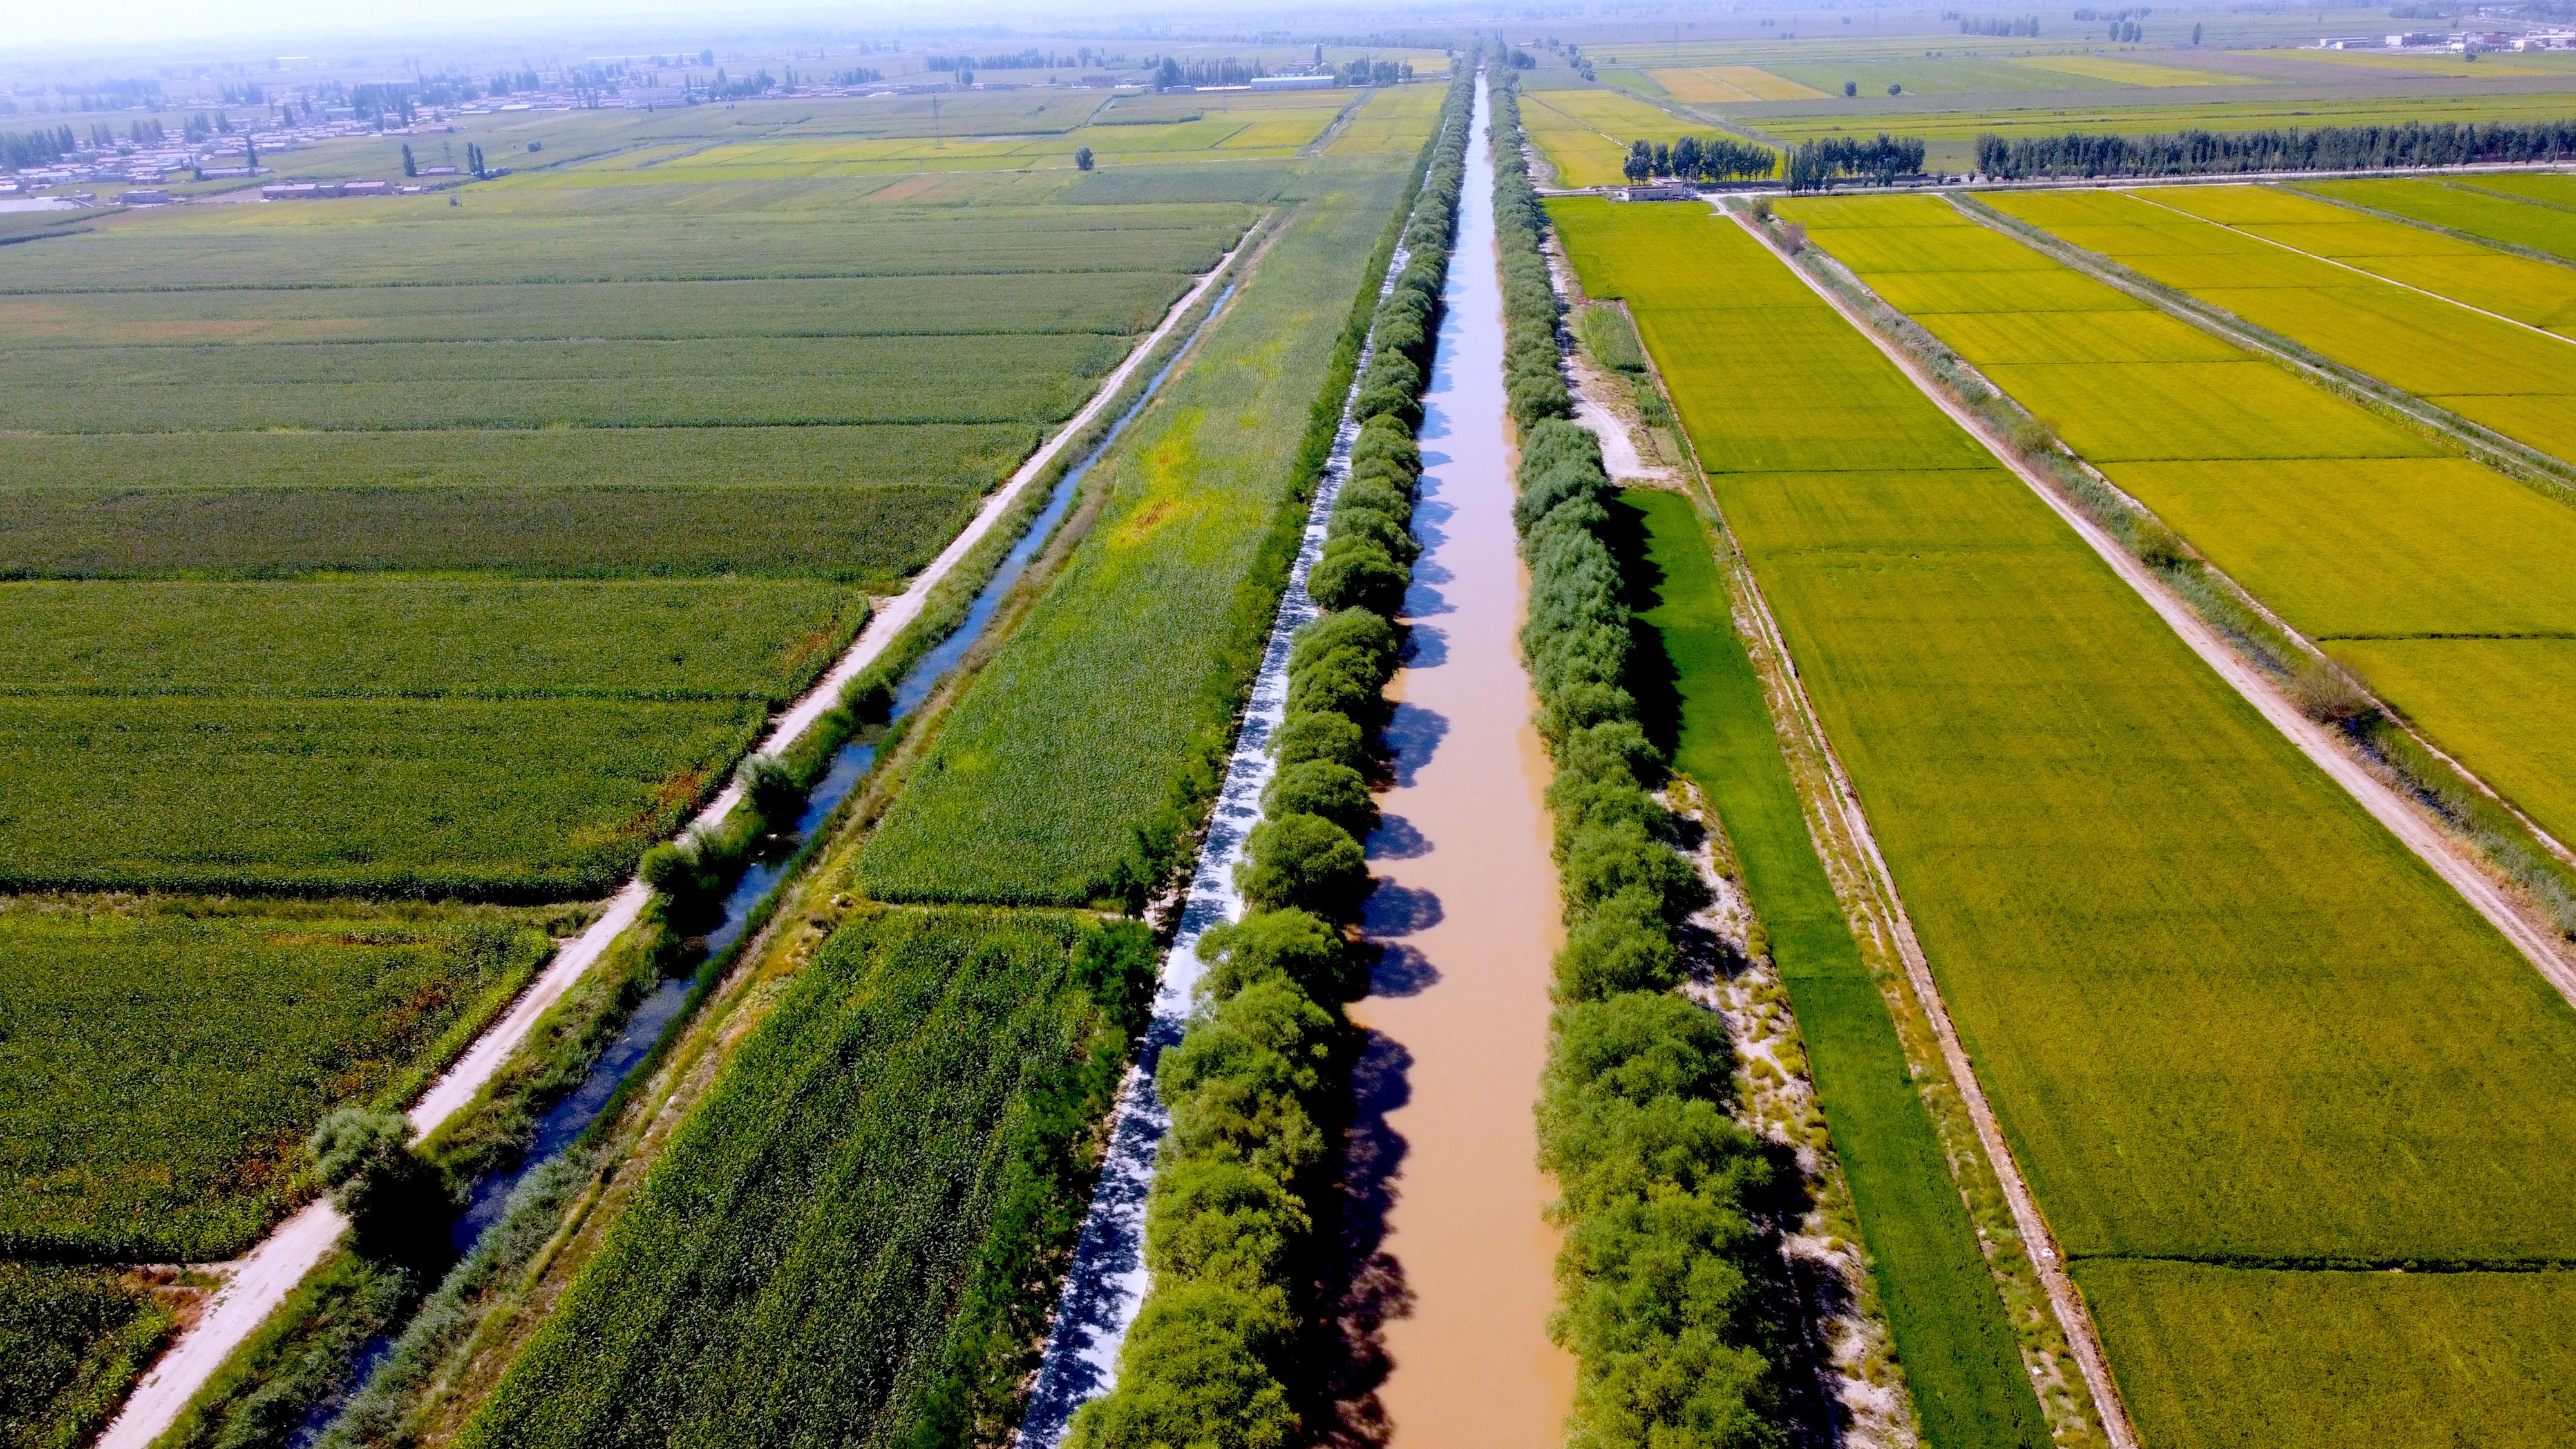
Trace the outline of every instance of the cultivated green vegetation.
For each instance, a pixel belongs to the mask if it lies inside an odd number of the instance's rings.
[[[854,915],[833,934],[678,1131],[589,1261],[462,1437],[472,1445],[642,1445],[710,1435],[731,1443],[956,1443],[997,1438],[1008,1423],[1052,1298],[1051,1270],[1070,1249],[1097,1148],[1091,1126],[1111,1102],[1151,991],[1152,945],[1142,928],[1067,915],[898,910]]]
[[[2497,242],[2576,261],[2576,214],[2564,208],[2565,195],[2552,196],[2530,183],[2553,179],[2545,176],[2483,175],[2428,180],[2344,180],[2301,183],[2299,190]]]
[[[2554,833],[2576,829],[2576,782],[2550,765],[2558,712],[2547,692],[2470,689],[2477,710],[2443,697],[2436,680],[2473,680],[2484,661],[2533,686],[2546,676],[2554,638],[2576,629],[2576,515],[2562,501],[2437,447],[2424,437],[2167,316],[1929,198],[1790,206],[1818,241],[2018,401],[2215,564],[2377,687],[2388,641],[2406,640],[2399,707]],[[2508,390],[2440,401],[2542,442],[2576,389],[2576,347],[2257,239],[2269,234],[2405,276],[2410,260],[2560,270],[2272,190],[2192,187],[2146,196],[2021,194],[1997,197],[1997,207],[2411,391]],[[1996,284],[1985,296],[1944,295],[1961,278]],[[2196,219],[2196,211],[2235,219],[2234,228]],[[2045,302],[2017,303],[2026,280]]]
[[[1723,824],[1795,1017],[1834,1150],[1847,1181],[1895,1346],[1924,1436],[1933,1444],[2041,1445],[2047,1441],[1994,1279],[1880,993],[1817,855],[1752,662],[1731,625],[1727,594],[1711,555],[1711,540],[1685,494],[1633,489],[1616,506],[1633,516],[1643,549],[1623,561],[1639,602],[1648,665],[1677,695],[1669,748],[1674,769],[1697,784]]]
[[[604,895],[726,781],[773,711],[815,680],[867,620],[866,595],[900,589],[1189,284],[1256,220],[1268,187],[1071,196],[1072,170],[1053,177],[684,178],[642,169],[603,186],[558,184],[615,156],[745,143],[801,123],[927,136],[911,106],[750,104],[477,121],[475,131],[542,137],[564,168],[417,198],[123,211],[0,253],[12,469],[0,485],[0,612],[20,646],[0,674],[0,889],[200,891],[329,898],[310,907],[158,896],[46,909],[84,928],[11,926],[10,966],[35,983],[0,1007],[0,1073],[19,1072],[0,1146],[11,1182],[0,1253],[27,1259],[194,1260],[237,1254],[314,1186],[301,1165],[305,1136],[337,1106],[396,1109],[501,1005],[547,947],[516,918],[424,904],[392,916],[360,899],[555,901]],[[440,1265],[336,1254],[180,1428],[187,1442],[280,1443],[372,1337],[399,1331]],[[657,904],[435,1155],[461,1182],[509,1160],[698,928]],[[62,1422],[115,1404],[166,1318],[57,1318]],[[948,134],[1080,125],[1101,96],[959,99]],[[698,855],[738,862],[764,823],[743,814]],[[363,168],[373,141],[304,160]]]
[[[173,1314],[145,1290],[124,1281],[118,1270],[76,1265],[0,1262],[0,1350],[11,1371],[0,1379],[0,1444],[16,1449],[45,1449],[76,1443],[103,1426],[114,1410],[119,1395],[173,1328]]]
[[[401,1103],[516,989],[552,948],[544,934],[499,915],[311,910],[257,915],[234,909],[166,910],[27,903],[0,911],[0,999],[7,1000],[0,1080],[0,1253],[19,1258],[127,1261],[218,1260],[242,1253],[277,1215],[310,1191],[296,1180],[304,1135],[328,1107],[342,1102]]]
[[[1960,433],[1864,340],[1730,221],[1700,213],[1573,202],[1554,212],[1590,294],[1627,299],[1667,380],[1829,735],[1839,750],[2009,1143],[2080,1283],[2152,1259],[2209,1282],[2243,1268],[2541,1266],[2569,1261],[2565,1134],[2576,1121],[2576,1014],[2503,940],[2211,673],[2016,478],[1966,453]],[[2188,1407],[2146,1391],[2151,1362],[2230,1363],[2241,1410],[2288,1444],[2339,1444],[2327,1404],[2380,1401],[2417,1368],[2399,1352],[2328,1379],[2285,1370],[2301,1351],[2206,1296],[2152,1313],[2103,1314],[2108,1352],[2149,1442],[2189,1442]],[[1734,397],[1777,396],[1796,378],[1871,417],[1876,456],[1849,459],[1840,416],[1773,414],[1768,452],[1813,460],[1798,473],[1733,461]],[[2408,1426],[2421,1442],[2487,1437],[2493,1401],[2451,1399]],[[2454,1333],[2494,1308],[2464,1272],[2415,1278]],[[2509,1402],[2540,1404],[2564,1371],[2552,1356],[2515,1363]]]

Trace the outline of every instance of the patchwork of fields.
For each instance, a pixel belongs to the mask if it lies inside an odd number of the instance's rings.
[[[2346,208],[2263,186],[2157,187],[2152,193],[1998,197],[1998,208],[2154,279],[2201,298],[2326,356],[2562,458],[2576,458],[2576,330],[2552,337],[2528,329],[2576,328],[2576,273],[2561,265],[2506,253],[2403,223],[2358,215]]]
[[[1625,94],[1605,89],[1529,89],[1522,91],[1521,110],[1525,132],[1554,172],[1553,185],[1568,188],[1619,184],[1624,179],[1623,166],[1630,142],[1640,139],[1669,142],[1688,134],[1709,134],[1711,127],[1687,123],[1674,115]]]
[[[1857,790],[2015,1156],[2098,1314],[2114,1368],[2149,1443],[2340,1444],[2359,1422],[2382,1444],[2550,1444],[2574,1434],[2556,1338],[2524,1338],[2519,1358],[2492,1351],[2525,1323],[2519,1303],[2561,1289],[2556,1273],[2408,1275],[2411,1311],[2389,1311],[2370,1355],[2269,1333],[2282,1272],[2334,1265],[2539,1268],[2576,1259],[2563,1204],[2576,1186],[2562,1142],[2576,1125],[2576,1015],[2510,947],[2217,678],[2025,487],[1980,452],[1869,344],[1738,227],[1697,210],[1564,202],[1554,210],[1590,294],[1629,301]],[[2475,1345],[2493,1394],[2463,1397],[2421,1375],[2447,1345]],[[1946,243],[1891,235],[1887,252]],[[2197,1388],[2167,1390],[2177,1363]]]
[[[556,121],[563,163],[454,193],[331,204],[197,206],[118,214],[76,233],[0,249],[0,418],[15,464],[0,485],[0,618],[19,645],[0,668],[0,891],[145,892],[0,898],[0,1079],[0,1273],[0,1347],[50,1366],[27,1422],[95,1426],[171,1318],[111,1270],[65,1279],[56,1263],[215,1260],[240,1252],[305,1194],[304,1136],[336,1104],[400,1107],[510,997],[579,914],[456,904],[594,899],[723,783],[771,714],[828,668],[869,616],[869,595],[897,590],[1253,220],[1282,177],[1199,166],[1217,185],[1138,185],[1147,166],[1045,176],[736,180],[642,172],[613,188],[555,184],[664,135],[659,151],[927,133],[909,119],[874,126],[863,106],[745,105],[674,122],[628,113]],[[1241,119],[1290,151],[1321,134],[1348,95]],[[1032,118],[978,98],[952,108],[960,129],[1024,134]],[[1062,127],[1090,119],[1097,97],[1056,107]]]
[[[1294,157],[1354,102],[1349,91],[1321,90],[1247,95],[1153,96],[1115,99],[1063,130],[994,136],[821,134],[812,126],[786,128],[767,138],[710,145],[656,147],[605,157],[571,171],[506,179],[526,188],[589,184],[616,178],[660,184],[1040,168],[1073,169],[1076,149],[1089,147],[1099,165]],[[1396,94],[1434,93],[1435,87],[1416,87]],[[1059,113],[1045,118],[1059,123],[1077,118]]]
[[[1931,198],[1796,202],[1785,208],[1889,302],[1920,321],[2218,565],[2342,661],[2553,833],[2576,832],[2576,777],[2560,767],[2558,696],[2548,692],[2576,626],[2576,511],[2077,272]],[[2026,193],[1995,197],[1998,208],[2176,285],[2221,276],[2236,287],[2192,291],[2332,354],[2336,347],[2314,323],[2342,317],[2352,288],[2331,296],[2243,285],[2267,267],[2333,269],[2124,195]],[[2475,360],[2467,340],[2444,350],[2437,317],[2382,350],[2356,319],[2348,361],[2405,385],[2435,371],[2457,383]],[[2576,388],[2576,346],[2488,323],[2536,348],[2569,353],[2564,376]],[[2348,281],[2476,323],[2459,309],[2342,272]],[[2479,374],[2507,387],[2533,379],[2500,359]],[[2237,187],[2190,193],[2319,204]]]

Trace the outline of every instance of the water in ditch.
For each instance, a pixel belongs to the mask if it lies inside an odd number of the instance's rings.
[[[643,1000],[579,1085],[540,1117],[529,1147],[514,1166],[478,1179],[450,1232],[450,1250],[461,1260],[509,1213],[512,1196],[538,1169],[578,1141],[611,1102],[624,1082],[647,1057],[686,1005],[695,976],[664,979]],[[1202,319],[1096,444],[1056,482],[1046,502],[976,596],[957,628],[909,669],[895,686],[888,721],[902,719],[920,706],[974,646],[1069,510],[1090,470],[1155,395],[1234,292],[1229,282]],[[716,922],[703,936],[709,958],[719,958],[737,942],[800,848],[868,774],[876,761],[877,743],[852,741],[836,753],[792,827],[773,848],[754,862],[718,906]],[[336,1397],[316,1406],[289,1442],[298,1449],[314,1444],[337,1416],[342,1401]],[[379,1336],[361,1350],[351,1382],[362,1386],[391,1353],[394,1339]]]
[[[1152,1084],[1161,1053],[1179,1041],[1203,967],[1195,950],[1206,929],[1239,918],[1243,906],[1232,880],[1247,834],[1261,819],[1260,797],[1274,769],[1266,747],[1285,712],[1287,663],[1295,632],[1320,613],[1306,590],[1306,579],[1319,556],[1334,501],[1348,473],[1357,430],[1348,414],[1357,376],[1310,509],[1309,517],[1183,901],[1178,930],[1162,964],[1153,1015],[1121,1091],[1102,1168],[1064,1285],[1017,1439],[1018,1449],[1056,1449],[1077,1410],[1113,1387],[1119,1350],[1143,1300],[1148,1277],[1142,1257],[1146,1194],[1169,1117]],[[1380,283],[1381,299],[1405,266],[1406,253],[1398,247]]]
[[[1550,770],[1531,721],[1536,703],[1516,646],[1527,603],[1512,514],[1487,94],[1480,86],[1421,439],[1425,462],[1413,528],[1424,546],[1406,600],[1408,656],[1391,684],[1387,744],[1394,785],[1379,798],[1384,821],[1366,844],[1379,887],[1363,911],[1362,934],[1382,949],[1370,995],[1350,1010],[1366,1034],[1345,1183],[1346,1333],[1375,1341],[1359,1360],[1382,1365],[1348,1393],[1374,1396],[1393,1444],[1556,1449],[1572,1394],[1572,1360],[1547,1339],[1557,1238],[1542,1216],[1554,1188],[1537,1167],[1533,1108],[1547,1049],[1551,958],[1562,931],[1543,794]]]

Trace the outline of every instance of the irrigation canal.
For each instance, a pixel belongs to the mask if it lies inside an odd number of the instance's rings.
[[[1573,1361],[1547,1339],[1556,1238],[1541,1214],[1555,1192],[1537,1166],[1533,1106],[1546,1053],[1551,959],[1562,932],[1543,796],[1550,770],[1532,721],[1536,701],[1516,647],[1528,592],[1512,516],[1488,95],[1479,82],[1455,244],[1421,433],[1425,465],[1413,527],[1424,546],[1404,605],[1411,639],[1388,693],[1394,707],[1386,733],[1394,778],[1368,849],[1380,886],[1364,912],[1363,933],[1383,949],[1370,996],[1351,1010],[1368,1035],[1351,1160],[1354,1173],[1346,1235],[1373,1265],[1354,1279],[1388,1301],[1379,1337],[1387,1368],[1377,1396],[1396,1445],[1555,1448],[1572,1398]]]

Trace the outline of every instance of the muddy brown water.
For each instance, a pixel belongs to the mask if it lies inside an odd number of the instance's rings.
[[[1516,646],[1528,591],[1512,528],[1487,97],[1479,87],[1454,259],[1422,433],[1426,465],[1414,527],[1425,545],[1407,600],[1411,658],[1390,687],[1393,784],[1380,798],[1385,823],[1370,839],[1371,870],[1382,882],[1363,919],[1367,937],[1384,948],[1371,995],[1351,1010],[1370,1038],[1360,1074],[1347,1237],[1360,1266],[1357,1317],[1380,1358],[1367,1436],[1402,1446],[1555,1449],[1572,1394],[1573,1361],[1546,1338],[1557,1235],[1542,1216],[1555,1188],[1538,1169],[1532,1108],[1545,1055],[1550,959],[1562,936],[1543,794],[1550,770],[1531,722],[1535,701]]]

